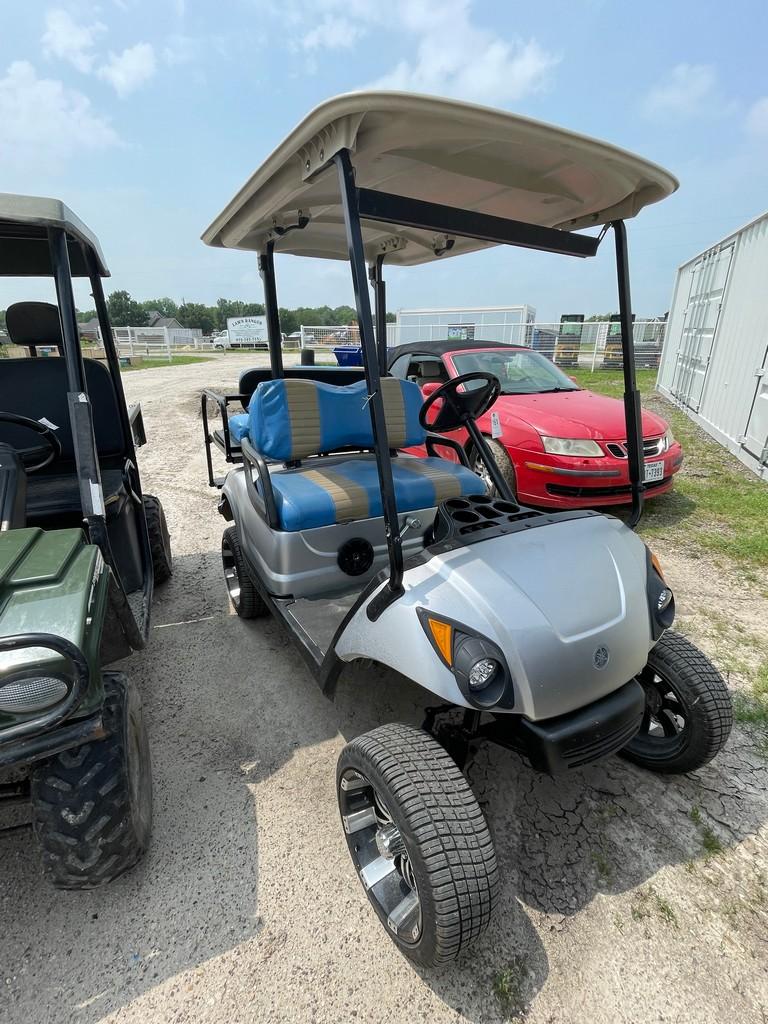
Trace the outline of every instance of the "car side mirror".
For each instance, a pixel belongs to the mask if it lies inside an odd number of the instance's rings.
[[[427,382],[421,386],[421,390],[422,394],[425,399],[427,398],[442,386],[440,382]]]
[[[574,384],[578,384],[578,380],[573,376],[572,375],[568,375],[568,379],[574,383]]]

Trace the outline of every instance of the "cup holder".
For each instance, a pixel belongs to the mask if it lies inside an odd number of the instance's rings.
[[[470,502],[461,498],[453,498],[455,499],[450,499],[445,502],[445,507],[451,510],[469,510],[471,507]]]
[[[480,522],[480,516],[475,512],[470,510],[458,509],[452,513],[452,518],[455,522],[465,524],[475,524]]]
[[[517,514],[520,510],[518,506],[508,501],[497,501],[495,503],[495,507],[501,514]]]
[[[502,515],[502,512],[498,510],[496,506],[492,505],[487,506],[481,506],[476,509],[476,513],[487,520],[499,519]]]

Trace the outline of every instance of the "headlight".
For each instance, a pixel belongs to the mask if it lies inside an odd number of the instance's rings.
[[[587,439],[579,439],[542,436],[542,441],[544,449],[548,454],[577,457],[600,457],[604,454],[597,442]]]
[[[68,694],[70,688],[65,680],[56,676],[42,676],[12,680],[0,685],[0,711],[12,714],[27,714],[45,710],[62,701]]]
[[[665,433],[663,437],[663,449],[665,452],[669,450],[671,446],[675,443],[675,439],[671,429],[668,428]]]
[[[468,673],[468,682],[470,690],[475,691],[479,691],[485,689],[493,679],[499,666],[495,660],[490,658],[481,658],[473,664]]]

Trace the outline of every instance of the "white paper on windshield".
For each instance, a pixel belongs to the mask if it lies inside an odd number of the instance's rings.
[[[502,436],[502,430],[498,412],[491,412],[491,435],[494,440]]]
[[[42,417],[37,421],[49,429],[54,430],[58,430],[59,428],[58,426],[49,420],[45,417]]]

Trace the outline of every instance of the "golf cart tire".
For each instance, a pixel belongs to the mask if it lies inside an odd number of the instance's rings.
[[[58,889],[87,890],[108,883],[135,865],[147,849],[152,827],[152,789],[149,745],[138,688],[121,673],[105,673],[103,718],[107,734],[104,738],[63,752],[36,767],[31,778],[31,796],[34,831],[41,846],[44,876]]]
[[[649,655],[648,666],[672,687],[690,715],[690,733],[684,746],[678,752],[671,754],[654,754],[642,745],[642,737],[635,737],[621,752],[622,756],[635,763],[656,772],[678,774],[694,771],[711,761],[720,751],[728,739],[733,723],[733,711],[731,698],[722,676],[706,655],[681,634],[666,631]]]
[[[403,840],[413,871],[421,905],[422,923],[419,939],[415,944],[406,943],[388,927],[385,913],[368,892],[370,901],[387,932],[403,954],[421,966],[432,967],[453,961],[487,928],[499,895],[499,874],[493,842],[485,817],[467,781],[445,749],[432,737],[418,728],[393,722],[354,738],[341,752],[337,769],[337,792],[344,772],[351,769],[361,772],[381,796]],[[346,835],[347,842],[354,861],[354,835]]]
[[[222,537],[222,557],[226,577],[228,569],[227,562],[227,553],[230,553],[239,588],[239,597],[234,597],[228,581],[228,588],[230,600],[239,617],[245,619],[251,619],[265,616],[270,611],[254,585],[244,558],[236,525],[226,528]]]
[[[144,494],[143,501],[148,532],[154,576],[154,581],[156,585],[166,582],[172,574],[172,561],[170,537],[165,515],[161,502],[156,496]]]
[[[492,455],[498,469],[513,495],[517,496],[517,486],[515,470],[509,454],[501,443],[494,439],[486,437],[486,443]],[[482,463],[478,452],[473,446],[470,450],[470,459],[473,471],[479,475]],[[496,487],[489,483],[491,496],[496,493]]]

